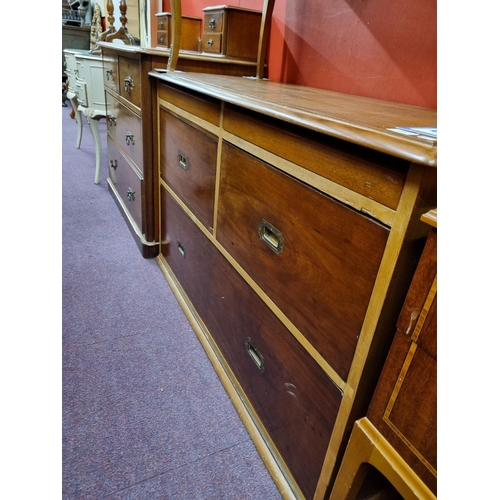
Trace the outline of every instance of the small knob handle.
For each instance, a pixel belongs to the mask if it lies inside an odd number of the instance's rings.
[[[164,37],[162,37],[164,36],[160,37],[160,43],[163,43],[164,41]]]
[[[129,201],[135,201],[135,190],[134,192],[130,186],[127,190],[127,197]]]
[[[212,39],[210,39],[207,41],[207,45],[210,47],[212,47],[213,43],[214,43]]]
[[[130,76],[126,76],[124,80],[125,86],[125,90],[126,92],[130,92],[130,91],[133,86],[133,81],[131,77]]]
[[[112,159],[114,160],[110,160],[109,163],[110,167],[116,170],[117,168],[117,159]]]
[[[209,21],[208,26],[210,30],[214,30],[215,28],[216,21],[215,18],[211,18]]]
[[[111,114],[108,118],[109,125],[111,126],[115,125],[116,127],[116,117],[112,115]]]
[[[162,29],[163,29],[164,25],[164,23],[165,22],[161,21],[159,23],[159,28]]]
[[[126,139],[126,143],[129,147],[132,143],[132,145],[135,145],[134,135],[129,131],[127,131],[125,141]]]
[[[107,69],[106,72],[106,78],[109,82],[110,78],[111,76],[112,78],[113,70],[111,69]]]

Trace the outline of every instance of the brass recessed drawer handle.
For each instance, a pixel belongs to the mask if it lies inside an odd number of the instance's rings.
[[[112,159],[114,160],[110,160],[109,163],[110,167],[115,169],[116,171],[117,167],[117,159]]]
[[[284,234],[268,222],[262,218],[259,225],[259,230],[258,230],[260,239],[272,250],[278,255],[283,252],[284,242]]]
[[[125,140],[127,145],[129,146],[132,145],[130,144],[135,145],[134,135],[129,131],[127,131]]]
[[[177,161],[178,164],[182,169],[187,170],[188,168],[189,163],[188,156],[184,153],[182,151],[178,150]]]
[[[107,69],[106,72],[106,79],[109,81],[112,76],[113,72],[113,70],[111,69]]]
[[[210,39],[207,41],[207,45],[210,47],[212,47],[214,42],[212,41],[214,40]]]
[[[248,336],[245,340],[245,347],[248,354],[262,374],[265,372],[264,359],[262,355],[254,345]]]
[[[209,20],[208,27],[210,30],[214,30],[215,28],[216,23],[216,19],[214,18],[212,18]]]
[[[127,190],[127,197],[129,201],[135,201],[135,190],[134,192],[130,186]]]
[[[109,125],[111,126],[115,125],[116,127],[116,117],[112,115],[110,115],[108,119]]]
[[[133,86],[133,81],[131,77],[130,76],[126,76],[124,80],[124,84],[125,84],[124,88],[126,92],[130,92]]]
[[[182,257],[185,258],[185,248],[183,244],[178,240],[177,241],[177,248]]]

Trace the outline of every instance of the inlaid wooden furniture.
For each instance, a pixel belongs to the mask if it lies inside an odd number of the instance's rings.
[[[198,48],[201,32],[202,19],[200,18],[189,16],[181,16],[181,32],[179,49],[198,52]],[[157,39],[156,46],[168,48],[172,45],[172,14],[169,12],[164,12],[156,14]]]
[[[180,0],[171,0],[172,16],[169,29],[172,43],[171,48],[142,48],[132,43],[126,28],[127,5],[125,0],[120,0],[121,28],[112,32],[98,44],[102,52],[107,111],[109,176],[107,180],[110,192],[122,213],[143,256],[148,258],[157,256],[159,244],[157,185],[158,179],[153,168],[153,136],[152,129],[156,111],[152,100],[156,95],[156,81],[151,82],[148,72],[155,69],[172,72],[176,69],[185,72],[199,72],[243,76],[253,76],[257,74],[258,63],[262,64],[263,58],[256,61],[232,58],[222,58],[209,54],[201,54],[180,49],[182,25],[180,13]],[[113,5],[108,1],[107,7],[109,15],[113,16]],[[268,42],[257,39],[257,43],[265,49]],[[272,9],[268,7],[267,12],[271,15]],[[264,36],[269,36],[268,31],[264,31]]]
[[[103,63],[100,55],[91,54],[88,50],[66,49],[64,53],[66,60],[66,71],[68,78],[68,89],[67,96],[70,101],[75,113],[75,120],[77,124],[77,132],[76,147],[80,148],[82,133],[82,114],[86,117],[94,141],[96,161],[94,183],[99,184],[102,161],[102,147],[98,124],[100,119],[106,116],[106,106],[103,79]]]
[[[405,499],[435,499],[437,492],[437,210],[430,210],[422,219],[431,225],[431,231],[397,323],[397,331],[366,417],[356,422],[330,500],[355,498],[370,465],[374,466],[388,478]]]
[[[366,412],[394,333],[395,324],[429,229],[419,218],[436,203],[436,141],[402,135],[392,130],[396,126],[436,126],[436,112],[432,110],[263,80],[216,75],[150,72],[157,84],[155,148],[160,216],[160,252],[157,261],[184,309],[284,498],[325,499],[329,496],[352,425]]]
[[[262,12],[243,8],[225,5],[221,5],[204,8],[204,30],[202,40],[202,48],[204,52],[242,59],[246,59],[257,60],[259,41],[259,35],[261,26]]]

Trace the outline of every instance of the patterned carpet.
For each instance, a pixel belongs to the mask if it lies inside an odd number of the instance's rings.
[[[104,119],[100,123],[104,159],[100,185],[94,185],[95,153],[88,123],[84,122],[81,148],[76,150],[76,122],[69,117],[71,107],[62,107],[62,445],[62,498],[66,500],[83,499],[196,499],[273,500],[281,497],[211,365],[154,259],[143,259],[107,188],[106,127]]]

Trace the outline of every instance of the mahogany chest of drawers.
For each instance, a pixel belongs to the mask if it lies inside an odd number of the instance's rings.
[[[224,5],[208,7],[203,9],[204,15],[202,46],[203,52],[241,59],[249,59],[256,60],[257,56],[262,14],[261,12],[243,8]]]
[[[435,126],[436,111],[261,80],[201,74],[172,73],[163,75],[150,73],[158,81],[155,130],[160,220],[160,253],[156,259],[184,309],[284,498],[324,499],[329,496],[352,425],[366,411],[392,339],[396,321],[429,230],[419,217],[436,203],[436,142],[401,135],[391,129],[399,125]]]

